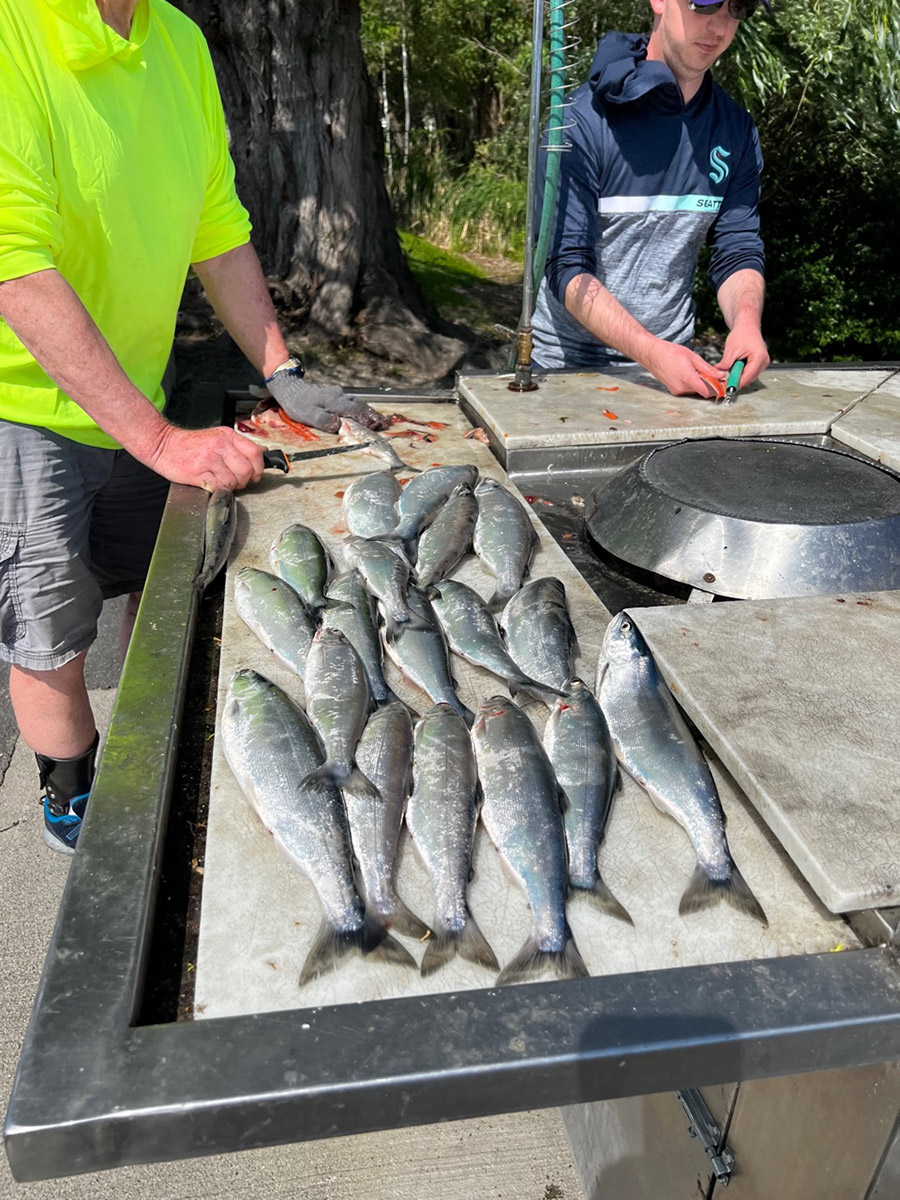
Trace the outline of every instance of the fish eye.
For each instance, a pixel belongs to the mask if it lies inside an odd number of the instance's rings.
[[[632,626],[630,622],[626,620],[622,622],[621,626],[621,630],[626,633],[631,631]]]

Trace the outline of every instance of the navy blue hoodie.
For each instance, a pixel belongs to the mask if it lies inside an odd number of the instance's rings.
[[[758,205],[762,163],[757,134],[750,116],[707,73],[697,94],[686,105],[674,76],[665,63],[646,60],[647,37],[613,32],[600,41],[588,82],[574,93],[566,118],[555,229],[533,319],[535,362],[544,367],[599,367],[628,360],[590,335],[564,308],[565,289],[573,277],[585,272],[595,275],[625,308],[651,332],[669,341],[688,345],[694,331],[693,285],[699,251],[707,238],[711,244],[710,279],[716,291],[733,272],[748,268],[764,272],[764,250],[759,234]]]

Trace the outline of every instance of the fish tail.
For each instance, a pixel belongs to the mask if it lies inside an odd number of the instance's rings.
[[[417,963],[407,949],[390,936],[382,919],[375,912],[367,911],[363,928],[362,954],[375,961],[417,968]]]
[[[500,973],[497,980],[498,987],[510,983],[523,982],[538,979],[547,969],[552,969],[558,978],[567,979],[587,978],[589,974],[568,926],[566,924],[566,941],[563,950],[547,951],[540,949],[534,937],[530,937],[518,954]]]
[[[498,587],[488,601],[487,605],[490,612],[496,615],[502,612],[511,597],[503,588]]]
[[[628,912],[614,895],[600,875],[596,874],[592,887],[573,887],[572,894],[583,896],[600,911],[631,925],[635,924]]]
[[[384,688],[379,690],[378,696],[373,693],[373,700],[377,708],[384,707],[391,704],[400,702],[399,698],[386,683]]]
[[[457,954],[467,961],[499,972],[499,964],[494,953],[468,909],[466,922],[461,929],[433,931],[427,942],[421,969],[422,976],[427,977],[451,960]]]
[[[306,788],[326,781],[337,784],[338,780],[337,764],[333,760],[329,759],[309,773],[300,781],[299,788]]]
[[[768,921],[764,911],[737,867],[733,865],[729,876],[721,880],[710,878],[702,866],[698,864],[679,904],[679,915],[685,915],[711,907],[723,900],[740,912],[748,914],[767,926]]]
[[[420,940],[430,938],[432,934],[430,928],[394,893],[385,903],[377,906],[370,905],[369,912],[376,916],[389,928],[403,935]]]
[[[327,920],[322,921],[313,944],[302,967],[298,983],[301,987],[338,967],[345,958],[353,954],[370,957],[374,960],[415,967],[416,963],[408,951],[391,937],[382,921],[366,912],[363,924],[354,930],[341,930]]]
[[[380,803],[384,799],[378,788],[364,773],[357,764],[353,764],[349,773],[340,782],[341,788],[350,791],[355,798],[371,803]]]
[[[556,699],[566,694],[559,690],[543,684],[523,674],[509,677],[506,681],[511,697],[515,700],[520,694],[524,694],[541,702],[549,709],[553,709]]]

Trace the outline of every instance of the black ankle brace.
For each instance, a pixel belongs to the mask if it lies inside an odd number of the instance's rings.
[[[99,743],[99,734],[95,733],[92,745],[86,752],[75,757],[55,759],[35,753],[40,776],[40,785],[47,798],[49,811],[56,817],[66,813],[72,800],[89,792],[93,779],[96,754]]]

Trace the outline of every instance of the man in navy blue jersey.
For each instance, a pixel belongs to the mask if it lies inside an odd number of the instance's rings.
[[[758,0],[650,0],[654,18],[650,36],[612,32],[599,43],[588,83],[577,89],[567,115],[555,228],[533,319],[535,366],[602,369],[616,363],[639,362],[674,395],[719,395],[734,360],[746,359],[741,385],[750,384],[770,362],[760,327],[764,296],[764,252],[759,233],[758,206],[762,160],[753,119],[712,80],[709,68],[728,49],[742,20],[751,17]],[[721,362],[711,366],[689,348],[694,330],[693,286],[700,249],[708,239],[711,250],[709,274],[729,330]]]

